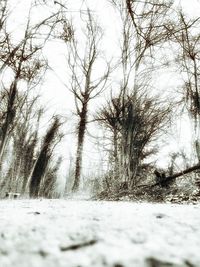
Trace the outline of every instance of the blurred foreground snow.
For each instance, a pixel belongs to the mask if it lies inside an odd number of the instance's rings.
[[[192,205],[146,204],[122,202],[102,202],[63,200],[2,200],[0,203],[0,267],[96,267],[105,266],[120,267],[164,267],[177,266],[200,267],[200,205]]]

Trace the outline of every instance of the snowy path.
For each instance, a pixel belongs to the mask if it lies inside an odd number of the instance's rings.
[[[2,200],[0,203],[0,267],[98,267],[102,266],[117,267],[169,267],[171,266],[200,267],[200,205],[192,206],[154,204],[140,204],[121,202],[103,202],[52,200],[13,200]]]

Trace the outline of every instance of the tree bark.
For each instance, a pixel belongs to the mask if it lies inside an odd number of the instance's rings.
[[[44,175],[48,164],[49,158],[47,158],[46,151],[45,149],[43,152],[42,150],[35,164],[33,172],[31,178],[30,185],[29,190],[30,188],[29,194],[31,198],[37,198],[39,194],[39,192],[41,181]]]
[[[84,103],[83,104],[82,109],[80,113],[80,121],[78,127],[78,139],[76,157],[75,170],[75,174],[74,181],[72,189],[73,192],[77,192],[79,188],[80,184],[80,179],[82,166],[83,148],[84,143],[85,135],[87,120],[87,101]]]
[[[6,114],[5,122],[3,124],[1,130],[1,135],[0,152],[0,162],[2,162],[2,159],[5,148],[7,141],[10,128],[12,126],[14,118],[15,118],[15,108],[14,103],[15,105],[15,100],[17,92],[17,82],[15,81],[11,86],[8,100]]]

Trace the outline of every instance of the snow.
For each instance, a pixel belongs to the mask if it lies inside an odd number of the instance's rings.
[[[200,244],[200,205],[185,205],[157,204],[122,202],[107,202],[72,200],[21,200],[4,200],[0,201],[0,267],[98,267],[102,266],[123,267],[162,267],[179,266],[200,267],[200,256],[199,252]]]

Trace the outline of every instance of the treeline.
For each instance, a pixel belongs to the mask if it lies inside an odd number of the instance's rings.
[[[102,35],[102,31],[94,16],[88,11],[88,19],[86,25],[86,35],[85,54],[79,55],[80,49],[77,44],[76,36],[73,36],[73,42],[69,43],[69,64],[72,75],[71,89],[75,98],[79,123],[77,128],[78,134],[76,168],[73,190],[76,191],[80,184],[82,155],[83,151],[84,136],[90,121],[88,118],[89,114],[88,105],[90,100],[102,93],[107,86],[111,87],[110,96],[96,113],[93,118],[105,131],[100,142],[108,160],[107,169],[102,176],[92,179],[93,187],[100,191],[107,192],[107,195],[126,190],[127,192],[141,190],[141,184],[157,184],[162,186],[166,185],[157,181],[169,177],[176,177],[177,163],[180,159],[188,166],[179,166],[178,170],[191,167],[186,162],[191,160],[196,165],[200,159],[200,138],[199,134],[200,124],[200,92],[199,81],[200,61],[199,17],[192,18],[184,13],[180,5],[176,5],[170,1],[119,1],[109,1],[117,12],[121,27],[119,31],[119,36],[121,52],[115,64],[106,61],[103,74],[96,80],[95,65],[101,56],[101,43],[99,39]],[[165,133],[170,131],[176,123],[172,122],[173,118],[180,119],[182,115],[181,111],[188,114],[193,128],[192,132],[193,160],[182,151],[171,153],[169,165],[166,170],[157,170],[156,163],[151,161],[152,157],[160,152],[159,139],[161,135],[168,139]],[[162,71],[167,73],[173,71],[175,79],[179,79],[181,85],[175,85],[170,88],[166,85],[166,90],[171,90],[171,95],[164,93],[162,80],[154,87],[155,75],[159,75]],[[199,175],[198,168],[194,168],[196,172],[192,175],[196,180],[197,185]],[[117,74],[117,83],[113,77],[113,72]],[[169,183],[165,182],[168,188]]]
[[[143,184],[153,184],[159,178],[163,177],[156,168],[156,163],[151,160],[153,156],[159,157],[160,148],[159,143],[160,137],[167,138],[165,134],[175,124],[171,121],[176,117],[181,117],[180,111],[187,113],[193,127],[193,144],[194,165],[200,161],[200,36],[199,30],[200,18],[190,16],[184,13],[180,5],[176,5],[170,1],[161,0],[157,1],[117,0],[107,1],[118,14],[120,50],[118,58],[109,60],[103,56],[102,45],[104,34],[95,14],[86,6],[86,10],[81,11],[82,25],[82,37],[74,29],[76,25],[69,23],[67,3],[63,5],[57,1],[52,5],[47,2],[35,1],[29,10],[48,7],[51,11],[49,17],[37,22],[31,20],[31,10],[24,29],[23,36],[18,42],[13,38],[6,25],[9,19],[9,0],[0,3],[0,26],[1,97],[0,143],[1,191],[2,195],[7,191],[15,191],[35,197],[41,196],[48,197],[55,197],[56,174],[61,163],[61,158],[56,160],[53,154],[55,144],[61,140],[60,128],[61,122],[58,116],[54,117],[45,134],[41,135],[40,130],[41,119],[43,112],[37,101],[38,97],[34,95],[35,89],[41,82],[48,65],[48,61],[41,56],[46,43],[53,41],[57,38],[66,44],[67,50],[66,55],[69,78],[66,83],[66,89],[73,94],[75,101],[75,114],[78,120],[76,129],[77,147],[74,163],[70,172],[71,177],[67,184],[73,192],[77,192],[82,186],[85,190],[89,187],[94,192],[107,192],[136,191]],[[100,128],[103,136],[93,137],[98,143],[107,161],[107,167],[102,172],[100,177],[87,178],[83,183],[81,179],[82,175],[84,145],[87,132],[91,123]],[[171,96],[162,91],[162,82],[155,84],[155,76],[160,75],[161,71],[166,72],[173,71],[176,78],[180,80],[180,86],[164,87],[171,92]],[[189,157],[180,151],[176,154],[171,154],[171,161],[165,175],[172,178],[176,170],[176,160],[181,157],[185,161]],[[91,114],[91,102],[105,95],[106,97],[100,107]],[[195,180],[199,178],[199,171],[195,169]],[[9,82],[4,82],[5,75],[9,75]]]
[[[48,67],[48,63],[42,54],[43,48],[50,38],[55,37],[54,32],[60,23],[65,24],[61,11],[56,12],[39,21],[32,21],[32,13],[38,8],[37,3],[32,3],[28,15],[25,19],[23,27],[19,33],[19,39],[13,36],[13,32],[9,28],[10,22],[12,24],[12,8],[9,0],[5,0],[0,2],[0,73],[1,77],[0,106],[0,196],[5,198],[6,192],[16,192],[25,196],[36,197],[40,196],[47,197],[56,197],[56,173],[61,163],[62,159],[53,157],[53,152],[56,145],[62,138],[60,127],[62,123],[58,116],[53,116],[46,125],[46,130],[41,133],[41,126],[47,119],[44,109],[41,105],[37,93],[37,86],[41,84],[46,71]]]

